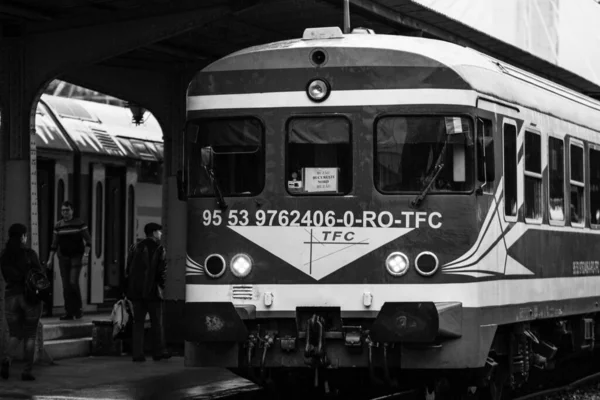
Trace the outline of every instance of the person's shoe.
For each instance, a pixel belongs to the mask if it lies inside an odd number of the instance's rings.
[[[83,313],[81,312],[77,313],[74,317],[74,319],[81,319],[83,317]]]
[[[69,314],[66,314],[62,316],[58,319],[63,320],[73,320],[74,318],[75,317]]]
[[[135,362],[145,362],[146,360],[145,356],[138,356],[136,357],[132,357],[132,361]]]
[[[0,376],[4,379],[8,379],[9,377],[10,362],[6,360],[5,360],[3,361],[2,361],[0,369]]]
[[[30,372],[23,372],[21,375],[21,379],[24,381],[32,381],[36,379]]]

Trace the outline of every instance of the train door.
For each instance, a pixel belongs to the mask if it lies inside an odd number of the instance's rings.
[[[126,247],[127,240],[126,231],[126,186],[127,172],[125,167],[106,167],[106,204],[105,259],[104,282],[104,298],[105,302],[113,302],[119,300],[122,290],[122,283],[124,279],[124,274]]]
[[[54,203],[53,193],[54,181],[54,161],[44,160],[37,159],[37,185],[38,207],[38,228],[39,254],[40,260],[45,261],[48,254],[52,239],[53,231],[53,223],[55,218],[53,205]],[[51,307],[44,302],[45,313],[51,314]]]
[[[59,162],[56,162],[54,169],[54,202],[52,222],[55,223],[61,216],[60,210],[63,202],[68,198],[69,189],[68,168]],[[59,267],[58,256],[55,255],[54,263],[53,286],[53,307],[60,307],[64,306],[63,286]],[[40,253],[43,260],[43,258],[45,253]]]
[[[105,178],[106,174],[104,165],[99,164],[92,164],[92,190],[91,207],[92,205],[91,220],[92,232],[90,232],[92,237],[92,246],[90,260],[91,269],[90,272],[90,303],[99,304],[104,302],[104,262],[105,258],[104,243],[105,221],[105,203],[104,199],[105,187]]]

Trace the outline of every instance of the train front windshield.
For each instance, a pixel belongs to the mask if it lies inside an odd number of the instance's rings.
[[[375,140],[376,144],[375,159],[375,182],[377,189],[384,193],[419,192],[425,189],[433,179],[429,192],[467,192],[472,190],[473,156],[473,134],[472,123],[468,118],[460,117],[428,116],[392,116],[380,118],[376,123]]]
[[[215,196],[215,186],[205,168],[203,164],[202,151],[209,151],[212,159],[211,169],[218,186],[223,196],[251,196],[259,194],[264,187],[265,165],[264,138],[264,128],[257,118],[233,118],[231,119],[198,119],[188,123],[188,168],[189,196],[194,197]]]

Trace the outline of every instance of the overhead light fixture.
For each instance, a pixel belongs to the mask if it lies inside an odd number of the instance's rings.
[[[135,125],[139,125],[143,123],[144,121],[144,117],[147,111],[144,107],[136,103],[129,102],[128,101],[127,106],[130,110],[132,114],[132,121]]]

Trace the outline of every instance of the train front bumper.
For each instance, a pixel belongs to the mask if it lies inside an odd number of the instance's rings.
[[[389,349],[389,367],[418,368],[438,368],[441,364],[448,368],[479,367],[486,359],[480,354],[473,354],[460,358],[456,357],[457,353],[468,350],[474,344],[473,339],[480,335],[479,327],[471,314],[468,319],[475,323],[471,326],[463,327],[464,311],[462,304],[457,302],[436,303],[432,302],[386,302],[374,318],[353,319],[350,323],[345,320],[336,326],[329,326],[323,334],[324,346],[333,368],[353,367],[369,367],[369,359],[377,360],[377,356],[369,357],[369,352],[379,353],[385,344]],[[335,313],[339,314],[339,308],[298,308],[294,318],[257,318],[251,305],[237,306],[230,302],[208,303],[197,303],[185,304],[186,340],[186,366],[215,366],[233,368],[259,366],[261,356],[255,357],[252,352],[261,353],[264,339],[252,342],[252,338],[271,337],[272,341],[267,347],[265,362],[266,367],[307,367],[305,354],[306,338],[305,324],[310,314],[318,314],[325,309],[326,319],[335,325]],[[288,328],[284,333],[280,328],[287,324]],[[466,342],[462,336],[468,330]]]

